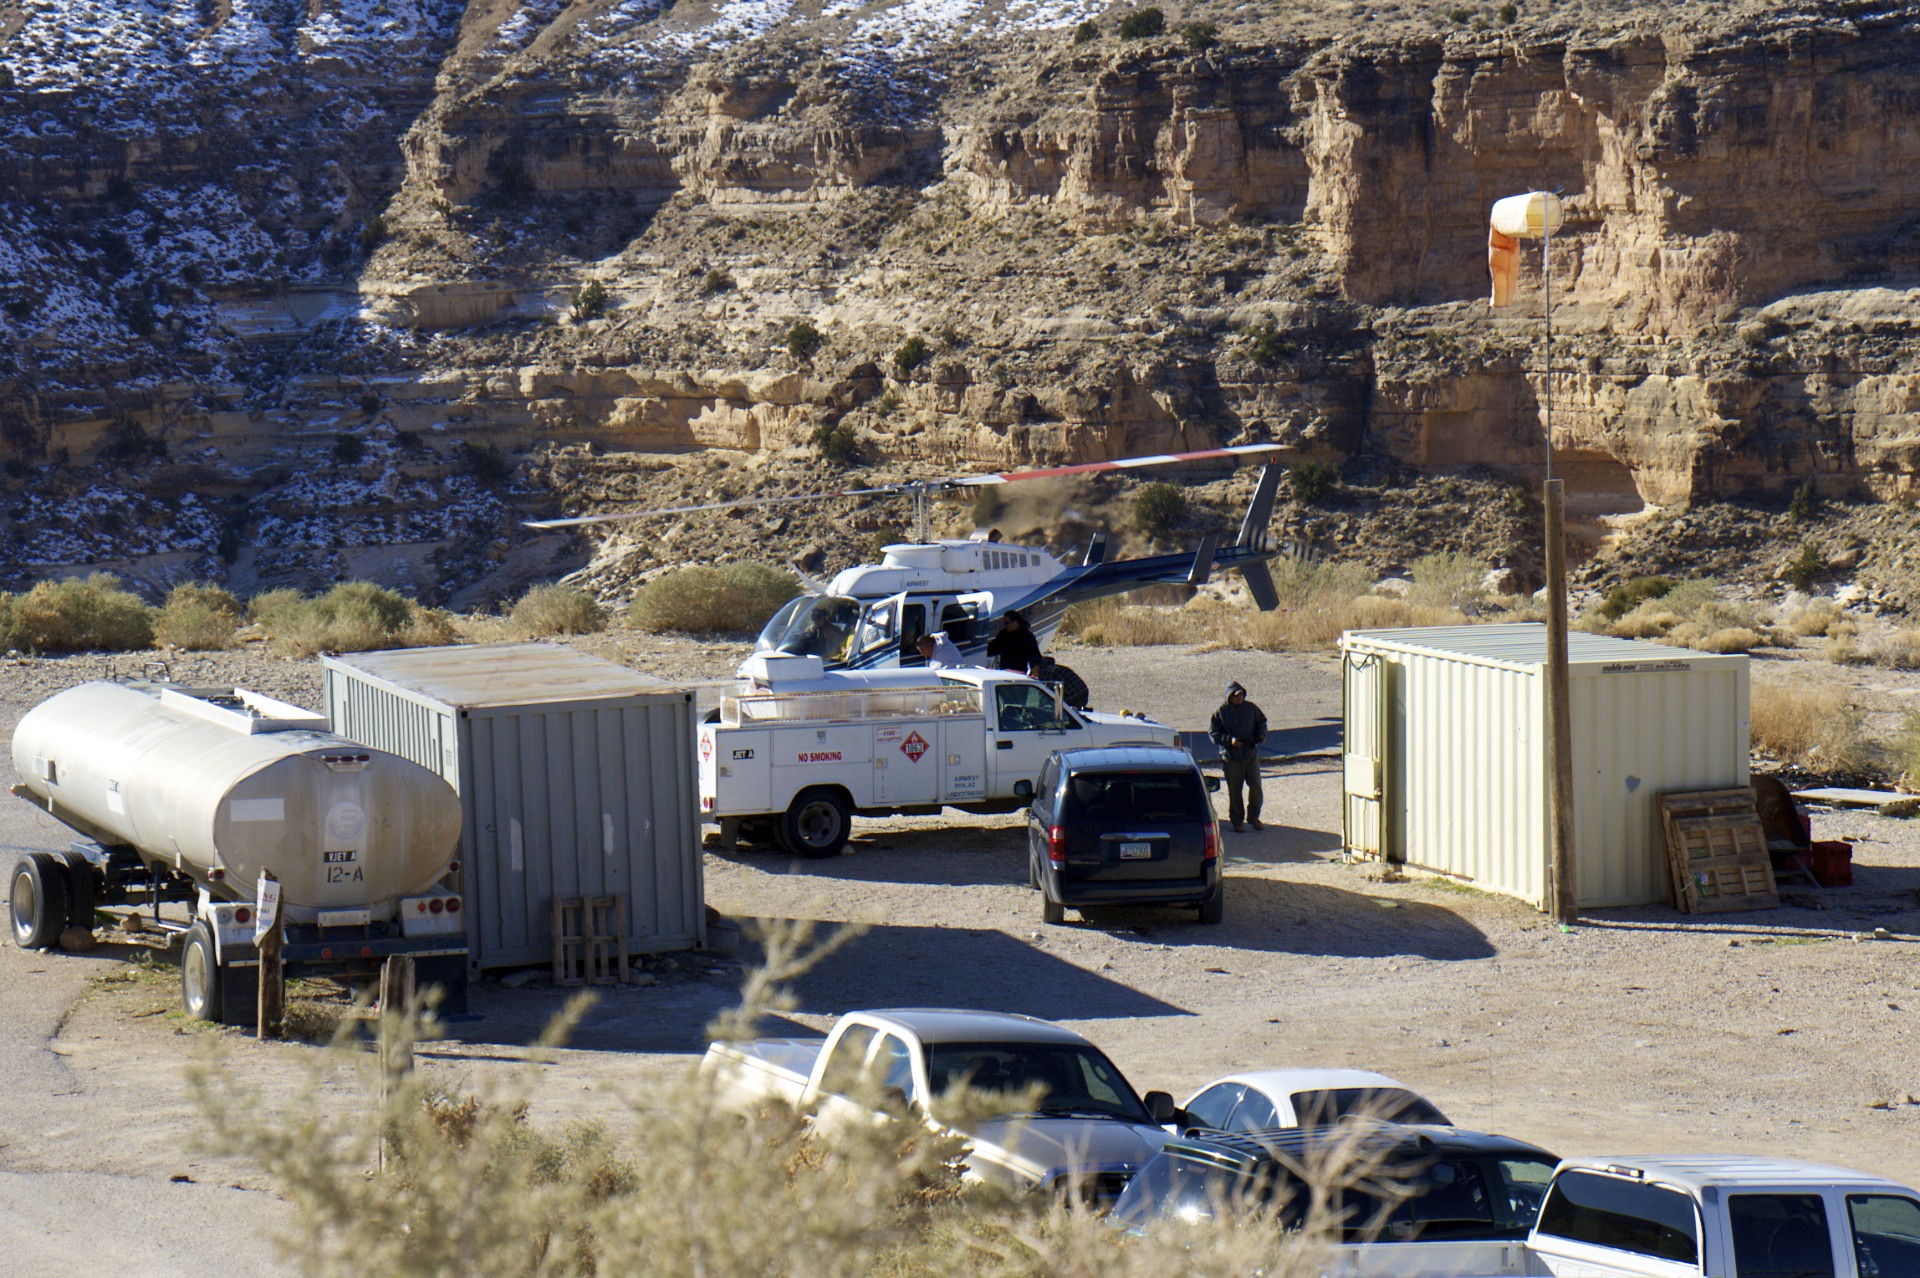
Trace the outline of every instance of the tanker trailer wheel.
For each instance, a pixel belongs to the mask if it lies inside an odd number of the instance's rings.
[[[218,964],[213,936],[205,923],[197,921],[187,930],[181,961],[182,994],[185,1011],[193,1018],[222,1024],[243,1025],[254,1023],[257,1018],[258,967],[222,967]]]
[[[467,960],[466,955],[443,955],[415,959],[415,990],[423,994],[430,987],[439,986],[442,997],[434,1009],[440,1017],[465,1015],[469,1012]]]
[[[67,867],[63,860],[47,853],[33,852],[21,857],[16,864],[11,882],[10,901],[13,936],[18,946],[27,949],[47,949],[56,947],[61,933],[68,926],[69,898]]]
[[[825,788],[813,788],[801,792],[778,821],[776,833],[781,845],[789,854],[810,858],[825,858],[837,855],[845,845],[851,832],[851,812],[848,804],[838,791]]]

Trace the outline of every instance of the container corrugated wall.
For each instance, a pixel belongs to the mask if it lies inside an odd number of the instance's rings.
[[[1388,662],[1393,668],[1388,801],[1391,858],[1413,866],[1468,878],[1480,886],[1539,903],[1544,897],[1545,798],[1540,743],[1540,680],[1525,673],[1430,655],[1393,655]]]
[[[1635,904],[1668,900],[1669,876],[1658,808],[1659,793],[1749,784],[1748,682],[1745,669],[1717,668],[1664,672],[1634,671],[1611,673],[1576,667],[1571,681],[1578,900],[1584,906]]]
[[[1545,908],[1550,877],[1551,845],[1545,762],[1544,666],[1514,658],[1519,639],[1472,627],[1460,653],[1443,650],[1447,632],[1350,632],[1342,641],[1347,667],[1347,754],[1378,753],[1381,778],[1377,833],[1351,792],[1365,768],[1351,756],[1346,763],[1345,830],[1348,850],[1460,878]],[[1571,670],[1576,863],[1582,907],[1666,901],[1667,874],[1657,801],[1659,793],[1748,783],[1749,694],[1746,659],[1589,639],[1590,660],[1575,660]],[[1385,699],[1383,731],[1364,722],[1368,690],[1358,687],[1351,669],[1361,659],[1378,668],[1377,685]]]
[[[342,658],[326,660],[324,699],[335,731],[353,740],[401,755],[436,771],[459,791],[465,816],[458,887],[467,901],[473,963],[482,968],[544,963],[552,957],[551,902],[554,897],[626,895],[629,949],[635,954],[692,948],[704,942],[705,908],[694,765],[694,708],[691,694],[674,688],[584,701],[457,708],[357,672]]]

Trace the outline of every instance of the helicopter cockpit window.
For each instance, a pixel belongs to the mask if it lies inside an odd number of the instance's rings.
[[[756,644],[755,652],[819,656],[830,661],[844,656],[860,622],[862,609],[858,600],[841,596],[801,596],[783,606],[764,627]]]

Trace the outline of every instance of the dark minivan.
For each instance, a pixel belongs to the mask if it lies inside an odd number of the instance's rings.
[[[1041,771],[1029,812],[1030,884],[1043,894],[1043,919],[1050,924],[1063,923],[1067,908],[1113,904],[1151,904],[1195,906],[1203,923],[1220,923],[1224,907],[1217,822],[1207,793],[1211,787],[1188,750],[1165,746],[1123,746],[1066,750],[1051,754]]]

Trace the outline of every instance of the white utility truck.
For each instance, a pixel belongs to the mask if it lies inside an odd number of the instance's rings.
[[[1014,812],[1031,800],[1034,780],[1051,752],[1087,746],[1177,744],[1175,729],[1142,716],[1075,710],[1064,704],[1059,689],[1014,672],[971,667],[828,673],[819,657],[760,654],[741,665],[741,688],[700,726],[698,742],[700,802],[704,819],[721,822],[723,838],[775,843],[793,856],[835,856],[849,839],[851,815],[935,814],[947,807],[978,813]]]
[[[984,1011],[908,1009],[847,1012],[825,1040],[777,1039],[711,1044],[700,1068],[715,1083],[722,1108],[747,1113],[763,1100],[778,1100],[810,1115],[820,1131],[912,1115],[934,1130],[954,1130],[967,1139],[965,1177],[1077,1194],[1098,1205],[1108,1205],[1170,1137],[1158,1124],[1172,1118],[1172,1096],[1157,1091],[1140,1098],[1117,1068],[1090,1042],[1070,1030],[1036,1018]],[[949,1129],[934,1116],[936,1100],[962,1083],[978,1092],[1025,1096],[1031,1088],[1042,1094],[1029,1111],[969,1119]],[[882,1109],[857,1098],[876,1089]]]
[[[1913,1190],[1882,1177],[1799,1161],[1752,1156],[1680,1156],[1649,1158],[1586,1158],[1565,1160],[1555,1174],[1528,1244],[1538,1273],[1569,1278],[1913,1278],[1920,1275],[1920,1199]]]

